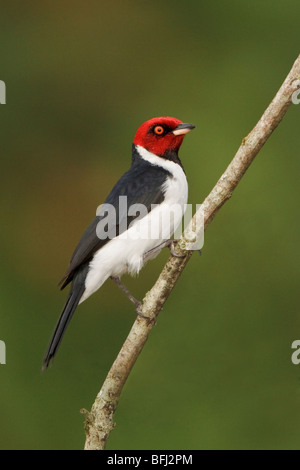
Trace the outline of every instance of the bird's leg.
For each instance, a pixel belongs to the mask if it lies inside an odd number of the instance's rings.
[[[168,241],[163,242],[159,245],[150,250],[143,255],[143,259],[146,260],[147,260],[149,256],[150,258],[158,252],[162,251],[160,250],[170,245],[169,244],[170,240],[166,240]]]
[[[140,316],[144,318],[148,318],[141,313],[142,302],[138,301],[129,291],[121,281],[119,277],[110,276],[112,277],[110,277],[125,294],[129,299],[135,306],[137,314]]]
[[[152,257],[155,253],[160,251],[164,248],[167,247],[170,249],[170,253],[175,257],[182,258],[186,256],[187,255],[180,255],[175,252],[174,245],[178,240],[169,239],[161,243],[161,244],[145,253],[144,256],[144,260]]]
[[[132,295],[129,291],[121,281],[122,280],[118,277],[111,276],[111,278],[117,285],[125,294],[134,305],[135,305],[136,309],[140,308],[141,304],[141,302],[139,301],[134,297]]]

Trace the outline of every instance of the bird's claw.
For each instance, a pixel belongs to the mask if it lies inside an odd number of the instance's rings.
[[[139,317],[140,317],[146,320],[150,323],[154,323],[155,326],[156,324],[156,318],[151,318],[147,316],[143,315],[142,310],[142,302],[139,302],[137,306],[136,304],[136,311]]]
[[[182,258],[186,257],[186,254],[178,254],[175,250],[175,243],[179,242],[176,240],[171,240],[168,242],[170,242],[168,246],[169,246],[170,252],[173,257]]]

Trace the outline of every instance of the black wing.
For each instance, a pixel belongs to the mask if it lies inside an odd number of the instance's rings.
[[[107,215],[106,211],[98,212],[97,216],[89,226],[83,235],[73,254],[69,267],[64,277],[61,281],[62,289],[72,281],[75,273],[83,264],[90,262],[94,254],[112,238],[123,232],[135,218],[141,216],[129,217],[127,212],[125,213],[120,212],[119,196],[127,196],[127,207],[137,203],[142,204],[147,207],[147,211],[150,212],[152,204],[160,204],[164,199],[164,193],[162,189],[163,184],[171,174],[160,167],[152,165],[143,160],[139,159],[134,161],[132,167],[124,174],[111,191],[105,202],[114,206],[116,210],[116,226],[112,227],[110,231],[105,239],[100,239],[96,232],[99,222]]]

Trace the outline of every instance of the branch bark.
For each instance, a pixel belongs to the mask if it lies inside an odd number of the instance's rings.
[[[186,246],[190,241],[191,234],[200,235],[195,232],[196,222],[201,210],[204,217],[204,230],[206,228],[223,205],[231,196],[235,188],[262,147],[283,118],[292,102],[293,94],[300,89],[300,55],[299,55],[286,79],[271,103],[251,132],[243,140],[235,156],[217,183],[194,216],[181,238],[176,248],[179,254],[186,256],[179,258],[171,256],[167,262],[154,286],[146,295],[143,301],[142,312],[149,320],[139,317],[135,321],[128,336],[110,370],[102,387],[98,394],[90,412],[82,410],[85,415],[85,425],[86,437],[85,450],[104,450],[110,433],[114,427],[114,416],[123,387],[146,341],[159,313],[174,287],[181,273],[192,256],[193,251],[186,251]]]

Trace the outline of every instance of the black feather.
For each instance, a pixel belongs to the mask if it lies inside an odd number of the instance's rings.
[[[54,357],[57,351],[60,344],[65,331],[74,313],[83,294],[85,290],[85,281],[88,270],[88,263],[79,269],[74,275],[74,280],[73,280],[69,295],[61,315],[59,319],[53,334],[46,353],[44,358],[42,370],[44,371],[49,365],[49,364]]]

